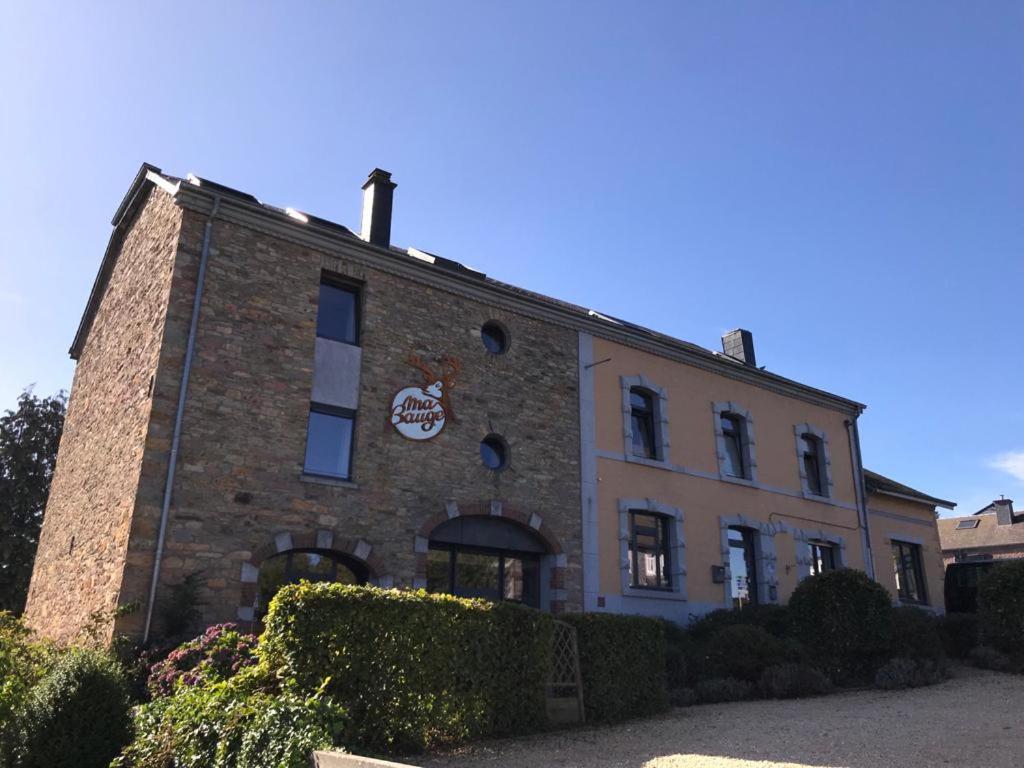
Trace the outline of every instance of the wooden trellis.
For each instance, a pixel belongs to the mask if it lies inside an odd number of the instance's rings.
[[[552,653],[552,665],[547,694],[547,706],[549,718],[556,723],[584,722],[585,717],[576,628],[564,622],[555,620]]]

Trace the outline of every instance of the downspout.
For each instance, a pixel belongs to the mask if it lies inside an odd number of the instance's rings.
[[[853,476],[862,540],[866,573],[870,578],[875,579],[875,573],[870,536],[867,503],[867,496],[864,483],[864,477],[858,427],[856,419],[847,419],[844,423],[847,429],[850,447]]]
[[[205,224],[192,311],[177,405],[166,481],[163,493],[160,522],[142,642],[146,645],[150,636],[156,594],[165,542],[171,500],[188,386],[193,357],[213,225],[218,212],[221,200],[220,195],[214,195],[212,209]]]

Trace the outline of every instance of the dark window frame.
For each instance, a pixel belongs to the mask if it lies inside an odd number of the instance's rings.
[[[657,394],[642,386],[633,386],[629,388],[630,408],[630,426],[633,437],[631,447],[632,455],[639,458],[655,461],[662,461],[660,442],[657,429]],[[637,428],[638,422],[644,424],[646,435],[641,435],[644,453],[637,453]],[[638,407],[633,401],[634,394],[642,399],[647,405]]]
[[[481,341],[487,354],[495,356],[505,355],[511,347],[511,336],[506,326],[498,320],[490,319],[481,324]],[[497,349],[492,349],[488,341],[488,337],[497,342]]]
[[[447,585],[442,594],[458,595],[457,572],[457,560],[459,552],[498,557],[498,573],[497,586],[498,602],[507,602],[520,604],[539,609],[541,600],[542,555],[539,553],[463,544],[429,541],[428,550],[448,552]],[[505,563],[506,558],[517,559],[526,562],[535,563],[538,570],[538,578],[535,595],[527,596],[524,589],[524,599],[520,601],[504,598]]]
[[[628,544],[628,554],[631,567],[630,588],[657,591],[673,591],[672,573],[673,569],[671,538],[672,532],[671,526],[676,520],[671,516],[643,509],[628,510],[629,539]],[[654,531],[656,544],[653,550],[660,554],[664,564],[656,559],[657,567],[656,579],[657,584],[653,585],[639,583],[639,548],[637,544],[637,528],[636,519],[637,515],[653,518],[657,521]]]
[[[928,592],[925,579],[922,552],[922,546],[916,543],[893,539],[891,542],[895,577],[897,588],[897,596],[901,603],[916,605],[929,605]],[[917,595],[912,597],[909,593],[909,581],[907,577],[908,570],[912,571],[913,581],[917,588]],[[910,560],[909,567],[907,561],[908,556]]]
[[[334,550],[315,547],[299,547],[276,553],[264,559],[260,565],[260,571],[266,563],[279,559],[285,560],[280,587],[305,581],[313,583],[337,583],[338,566],[343,566],[352,573],[357,583],[361,585],[368,583],[370,574],[368,566],[350,555]],[[292,567],[295,554],[316,554],[329,560],[333,565],[330,577],[307,578],[310,572]],[[257,579],[257,606],[262,615],[273,596],[264,595],[259,573]]]
[[[832,542],[821,540],[811,540],[807,542],[810,549],[810,575],[819,575],[837,569],[836,544]],[[825,564],[819,567],[819,561]]]
[[[320,332],[319,323],[319,314],[321,309],[318,298],[316,337],[328,340],[348,344],[352,346],[361,346],[362,336],[362,326],[364,286],[357,282],[338,277],[330,273],[323,272],[318,287],[318,297],[320,287],[326,286],[353,294],[353,340],[337,338]]]
[[[719,419],[719,424],[727,454],[730,441],[734,444],[739,464],[739,474],[724,472],[727,476],[742,479],[751,479],[751,475],[747,451],[749,441],[746,434],[747,429],[746,418],[731,411],[727,411],[720,414]],[[731,428],[725,427],[728,422]]]
[[[319,477],[349,482],[353,482],[353,468],[355,459],[357,430],[357,411],[321,403],[311,402],[309,409],[309,415],[307,419],[307,430],[305,452],[303,463],[303,474],[308,476]],[[344,475],[312,471],[307,468],[309,448],[309,425],[313,413],[347,419],[351,422],[351,435],[349,447],[348,465]]]
[[[734,542],[727,532],[727,539],[730,549],[742,549],[747,572],[748,605],[760,605],[760,580],[758,572],[758,565],[759,555],[756,529],[741,525],[730,525],[727,530],[740,533],[742,539],[741,543]],[[734,574],[731,574],[729,584],[730,600],[735,600],[731,593]],[[734,605],[734,608],[743,607]]]
[[[808,493],[823,498],[828,496],[827,487],[827,479],[825,475],[824,452],[824,441],[818,436],[810,432],[803,432],[800,437],[802,442],[801,453],[801,460],[807,486]],[[813,452],[807,449],[813,445]],[[813,461],[813,467],[809,463]]]

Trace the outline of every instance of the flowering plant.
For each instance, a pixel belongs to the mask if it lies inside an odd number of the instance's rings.
[[[147,686],[152,696],[156,697],[169,695],[180,685],[193,687],[231,678],[244,668],[256,664],[255,650],[257,643],[256,636],[239,632],[234,624],[226,623],[211,626],[200,636],[177,647],[164,659],[151,666]]]

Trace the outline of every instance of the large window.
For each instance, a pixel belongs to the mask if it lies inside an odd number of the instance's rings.
[[[733,607],[738,608],[758,603],[757,563],[755,533],[753,529],[740,526],[729,526],[728,533],[730,573],[730,593]]]
[[[359,563],[338,553],[327,550],[299,549],[286,551],[268,558],[260,567],[258,580],[259,592],[259,607],[261,615],[273,597],[282,586],[300,581],[321,582],[337,582],[349,584],[364,584],[367,579],[366,568]]]
[[[720,423],[724,446],[724,454],[722,458],[722,471],[731,477],[744,478],[749,478],[749,470],[745,456],[744,443],[744,435],[745,427],[743,418],[733,413],[723,413],[720,417]]]
[[[892,540],[892,549],[895,577],[898,597],[901,602],[926,604],[927,600],[921,554],[921,547],[916,544]]]
[[[358,292],[354,289],[325,281],[320,284],[317,320],[317,336],[319,337],[354,345],[359,344],[358,331]]]
[[[630,537],[629,555],[630,581],[632,587],[668,590],[672,588],[670,573],[672,569],[670,553],[670,518],[664,515],[640,511],[630,511],[629,515]]]
[[[812,433],[803,433],[801,437],[801,456],[808,492],[818,496],[825,496],[825,482],[823,474],[824,465],[823,458],[823,448],[821,439]]]
[[[350,479],[351,469],[354,423],[354,411],[317,404],[313,404],[310,409],[304,470],[308,474],[344,479]]]
[[[835,547],[832,543],[823,541],[809,540],[808,544],[810,551],[810,575],[819,575],[836,569],[836,560]]]
[[[654,396],[646,390],[638,387],[632,387],[630,391],[631,424],[632,436],[632,452],[634,456],[655,460],[659,459],[656,440],[655,413]]]

